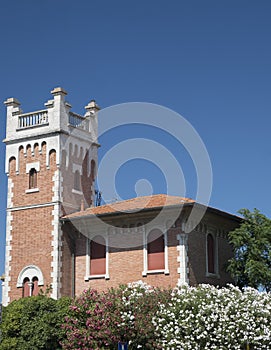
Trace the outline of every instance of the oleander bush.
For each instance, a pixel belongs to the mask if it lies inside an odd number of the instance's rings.
[[[123,286],[100,293],[94,290],[86,290],[80,297],[76,299],[71,307],[72,315],[66,318],[63,327],[66,332],[67,338],[62,344],[65,350],[71,350],[78,349],[87,350],[117,349],[117,345],[119,341],[129,342],[129,350],[141,348],[144,349],[161,349],[161,347],[157,342],[155,331],[155,327],[152,320],[158,310],[161,303],[167,304],[171,297],[171,290],[166,290],[154,289],[141,282],[137,282],[127,286]]]
[[[78,349],[116,349],[118,341],[123,340],[129,342],[129,350],[140,349],[189,350],[200,350],[247,349],[248,344],[250,349],[258,350],[271,349],[271,293],[260,292],[251,288],[247,288],[242,291],[238,288],[230,285],[224,288],[218,288],[208,285],[193,287],[184,286],[173,290],[162,290],[148,286],[141,282],[100,293],[93,290],[87,290],[71,305],[72,313],[63,326],[67,333],[67,337],[63,344],[63,348],[67,350]]]
[[[241,290],[231,285],[223,288],[218,288],[208,285],[203,285],[196,287],[185,286],[171,290],[163,290],[151,287],[141,281],[99,293],[91,289],[85,291],[72,301],[68,298],[62,298],[56,301],[45,296],[29,297],[14,301],[4,308],[3,321],[0,327],[2,334],[0,345],[0,350],[55,350],[59,349],[70,350],[116,350],[119,341],[126,341],[129,345],[129,350],[141,349],[182,350],[232,350],[245,349],[262,350],[271,349],[271,293],[261,292],[251,288]]]
[[[260,350],[271,349],[271,293],[260,292],[251,288],[247,288],[242,291],[236,287],[230,286],[221,289],[208,285],[202,285],[196,288],[190,287],[184,287],[176,289],[172,292],[172,297],[169,304],[159,304],[159,311],[153,319],[153,323],[156,327],[156,332],[159,342],[163,349],[168,350],[180,349],[187,350],[216,349],[214,350],[231,349],[247,349],[247,348]]]

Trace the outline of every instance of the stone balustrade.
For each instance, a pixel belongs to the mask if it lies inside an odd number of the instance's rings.
[[[46,124],[48,124],[48,111],[46,110],[40,110],[42,111],[38,111],[30,113],[22,114],[18,116],[18,128],[20,129],[29,128]]]
[[[82,116],[73,112],[70,112],[69,115],[69,124],[74,127],[79,129],[84,130],[89,132],[89,120]]]

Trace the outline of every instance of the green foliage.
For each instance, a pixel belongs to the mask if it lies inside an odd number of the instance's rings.
[[[87,290],[72,302],[69,298],[63,298],[57,301],[42,295],[35,297],[24,298],[13,302],[4,309],[1,328],[3,337],[0,346],[0,350],[77,350],[116,350],[118,341],[123,340],[129,342],[129,350],[141,349],[147,350],[156,349],[171,350],[186,349],[201,350],[244,349],[248,343],[255,350],[270,350],[271,332],[271,293],[261,293],[255,289],[247,288],[242,291],[237,287],[231,286],[219,289],[213,286],[203,285],[196,287],[185,286],[171,290],[162,290],[151,287],[142,282],[138,282],[99,293],[94,290]]]
[[[171,289],[164,290],[157,288],[153,288],[145,284],[133,283],[124,289],[122,293],[121,314],[121,321],[118,329],[125,330],[125,334],[123,335],[123,339],[130,342],[129,349],[137,349],[141,348],[146,349],[161,349],[156,340],[155,329],[152,320],[159,308],[160,303],[167,305],[171,299]]]
[[[66,318],[63,326],[67,333],[67,339],[63,341],[63,348],[67,350],[80,349],[85,350],[96,349],[103,350],[116,349],[118,341],[125,341],[129,342],[129,350],[140,349],[159,349],[156,340],[152,319],[157,311],[160,302],[166,303],[170,298],[170,290],[164,290],[154,289],[141,282],[113,289],[100,293],[94,290],[87,290],[77,299],[71,307],[72,315]]]
[[[255,288],[263,288],[271,292],[271,220],[261,213],[256,208],[252,213],[247,209],[243,209],[238,212],[243,215],[244,219],[240,227],[229,233],[229,238],[234,250],[234,257],[229,261],[228,270],[236,281],[239,287],[249,286]]]
[[[62,298],[56,301],[43,295],[31,297],[25,298],[14,301],[4,308],[3,313],[3,321],[1,325],[2,337],[2,341],[0,344],[0,350],[40,350],[44,349],[49,350],[54,350],[61,349],[59,342],[65,337],[65,333],[61,326],[64,320],[64,317],[68,314],[71,301],[69,298]]]

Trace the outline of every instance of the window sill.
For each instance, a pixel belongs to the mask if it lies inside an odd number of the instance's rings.
[[[220,275],[217,273],[212,273],[206,272],[206,277],[213,278],[220,278]]]
[[[25,190],[25,193],[32,193],[39,192],[39,188],[33,188]]]
[[[104,279],[109,280],[109,275],[103,274],[99,275],[95,275],[85,276],[85,281],[96,279]]]
[[[72,189],[72,193],[79,194],[79,195],[83,195],[83,192],[75,189]]]
[[[142,274],[143,278],[145,275],[145,277],[150,274],[163,274],[167,275],[171,274],[169,272],[169,270],[161,269],[157,269],[159,270],[151,270],[143,271]]]

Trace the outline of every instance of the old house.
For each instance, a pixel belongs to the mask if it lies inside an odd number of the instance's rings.
[[[193,285],[204,283],[223,285],[232,280],[223,267],[232,253],[226,234],[239,224],[239,218],[235,216],[210,207],[205,207],[186,198],[164,195],[141,197],[95,207],[95,191],[94,186],[97,170],[97,151],[99,146],[97,131],[99,107],[93,99],[86,107],[86,113],[82,116],[71,111],[71,105],[65,100],[66,92],[61,88],[56,88],[51,92],[54,98],[45,103],[45,109],[29,113],[23,113],[18,100],[9,97],[5,102],[7,108],[6,149],[6,173],[8,177],[7,212],[5,279],[3,283],[3,304],[7,305],[12,300],[37,294],[42,287],[43,291],[49,286],[52,298],[58,298],[64,295],[74,296],[79,294],[86,288],[92,287],[100,290],[141,279],[152,285],[165,287],[186,283]],[[202,217],[199,223],[195,218],[199,212]]]

